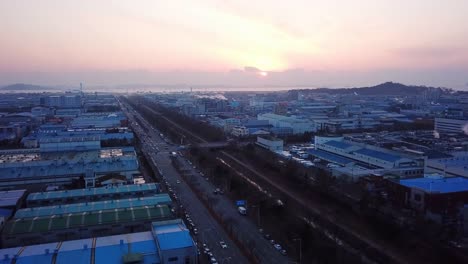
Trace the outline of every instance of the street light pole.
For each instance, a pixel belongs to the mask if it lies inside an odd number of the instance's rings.
[[[299,264],[301,264],[302,256],[302,240],[301,238],[292,239],[295,241],[299,241]]]
[[[250,206],[256,208],[257,214],[257,224],[259,228],[261,226],[260,215],[260,206],[259,204],[258,205],[254,205]]]

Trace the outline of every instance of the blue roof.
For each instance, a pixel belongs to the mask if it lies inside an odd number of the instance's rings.
[[[9,209],[6,209],[0,208],[0,216],[4,216],[4,217],[8,218],[13,214],[13,210]]]
[[[40,263],[75,264],[102,263],[121,264],[123,256],[129,253],[139,253],[143,256],[143,260],[142,264],[152,264],[161,262],[158,253],[155,241],[151,232],[141,232],[139,233],[134,233],[111,236],[67,241],[60,243],[51,243],[12,248],[0,249],[0,264],[4,264],[11,263],[14,256],[17,255],[16,263]],[[54,250],[58,249],[55,262],[53,262]],[[94,256],[91,254],[93,245],[94,240],[95,252]],[[8,254],[8,258],[4,257]]]
[[[195,246],[192,238],[190,235],[189,231],[181,221],[178,223],[171,221],[167,221],[168,224],[160,225],[162,222],[157,223],[153,223],[153,231],[158,242],[160,250],[168,250],[172,249],[185,248]]]
[[[313,149],[311,150],[309,150],[309,154],[313,155],[319,158],[332,162],[342,165],[345,165],[354,162],[353,160],[348,158],[337,155],[325,151]]]
[[[328,141],[323,144],[330,146],[337,148],[344,149],[346,149],[353,146],[354,145],[345,142],[332,140],[330,141]]]
[[[95,263],[122,263],[122,258],[125,254],[132,253],[140,253],[144,255],[143,263],[160,263],[160,261],[155,242],[152,236],[151,232],[144,232],[140,233],[128,234],[108,237],[96,238]],[[128,252],[130,248],[131,252]]]
[[[17,264],[42,263],[51,263],[52,261],[54,251],[56,248],[58,243],[49,243],[47,244],[43,244],[27,247],[23,250],[19,256],[16,261]]]
[[[390,162],[394,162],[400,159],[401,159],[401,157],[396,155],[386,153],[379,151],[368,149],[363,148],[353,152],[359,154],[360,154],[371,157]]]
[[[93,239],[90,238],[88,239],[75,240],[63,242],[57,254],[56,260],[56,264],[69,264],[73,263],[80,264],[85,264],[90,263],[91,257],[91,250]]]
[[[429,178],[422,178],[408,179],[400,180],[399,184],[412,188],[416,188],[421,189],[429,193],[448,193],[461,192],[468,191],[468,178],[460,177],[453,177],[451,178],[443,178],[439,179]]]

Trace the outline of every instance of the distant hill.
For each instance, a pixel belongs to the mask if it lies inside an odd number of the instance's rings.
[[[17,84],[8,85],[0,88],[1,91],[36,91],[55,90],[55,88],[41,86],[28,84],[17,83]]]
[[[429,90],[440,90],[441,92],[450,90],[446,88],[438,88],[422,86],[405,85],[403,84],[391,82],[387,82],[374,86],[370,87],[352,88],[337,88],[333,89],[329,88],[319,88],[310,91],[313,92],[322,92],[332,94],[347,94],[370,95],[417,95]]]

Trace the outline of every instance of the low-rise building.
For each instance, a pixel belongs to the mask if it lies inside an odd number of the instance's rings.
[[[445,158],[427,159],[425,163],[425,173],[436,173],[444,176],[445,177],[463,177],[468,178],[468,152],[460,152],[458,153],[452,153],[451,157]]]
[[[59,241],[93,237],[99,235],[111,235],[147,231],[151,222],[157,220],[168,220],[173,218],[170,208],[166,205],[155,205],[151,206],[144,206],[95,211],[64,214],[59,214],[37,217],[11,220],[6,223],[2,235],[2,245],[5,247],[12,247],[54,242]]]
[[[57,191],[30,193],[26,199],[27,207],[32,207],[54,205],[76,203],[92,202],[97,200],[102,201],[116,199],[146,197],[155,195],[160,192],[159,184],[155,183],[149,183],[145,184],[132,184],[126,185],[79,189]]]
[[[425,174],[424,177],[396,180],[387,180],[389,198],[401,206],[405,206],[410,207],[424,214],[428,218],[440,223],[445,224],[458,221],[464,205],[468,203],[468,178],[460,177],[455,177],[447,178],[437,174]]]
[[[245,137],[249,135],[249,131],[247,127],[243,126],[234,126],[231,131],[231,133],[233,136],[240,137]]]
[[[93,150],[74,152],[41,152],[35,149],[4,150],[0,151],[0,188],[10,188],[14,186],[24,186],[34,184],[50,184],[59,185],[69,183],[74,179],[78,179],[83,176],[87,182],[87,186],[94,186],[95,179],[109,174],[117,174],[125,176],[129,183],[133,182],[133,176],[139,173],[139,164],[133,147],[123,147],[121,148],[106,148],[98,150]]]
[[[128,233],[110,236],[102,236],[76,240],[55,242],[51,243],[34,245],[27,245],[10,248],[0,249],[0,253],[2,256],[0,263],[46,263],[65,264],[80,263],[84,264],[101,263],[117,264],[126,263],[178,264],[196,264],[198,263],[196,246],[186,227],[180,219],[170,221],[153,222],[150,227],[152,231]]]
[[[152,222],[152,231],[155,238],[160,258],[163,264],[168,264],[177,263],[175,264],[197,263],[197,249],[195,243],[190,235],[190,233],[181,219],[175,219],[175,220]]]
[[[269,150],[272,151],[276,152],[277,151],[283,151],[283,147],[284,143],[282,139],[277,138],[270,136],[259,136],[258,135],[256,144]]]
[[[313,122],[307,119],[301,119],[299,118],[280,115],[268,113],[266,114],[260,114],[257,116],[258,120],[268,120],[269,124],[275,127],[287,127],[291,128],[294,134],[300,134],[312,131],[312,132],[316,131],[315,126]]]

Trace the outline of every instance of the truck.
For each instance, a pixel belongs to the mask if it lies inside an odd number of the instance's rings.
[[[247,209],[245,208],[246,207],[240,206],[239,205],[238,210],[241,215],[246,215],[247,213]]]

